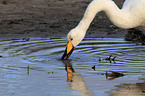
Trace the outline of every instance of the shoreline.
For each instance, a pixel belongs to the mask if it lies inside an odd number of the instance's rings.
[[[92,0],[75,0],[71,1],[67,0],[31,0],[27,1],[23,0],[11,0],[13,1],[7,0],[4,0],[0,1],[0,29],[0,38],[24,38],[37,37],[41,38],[58,37],[66,37],[68,32],[77,25],[82,18],[85,11],[88,5]],[[89,28],[87,32],[85,37],[109,38],[123,38],[127,34],[127,30],[118,28],[113,25],[107,17],[105,13],[103,12],[99,12],[94,19]],[[120,8],[125,0],[113,0]],[[142,32],[145,33],[145,31]]]

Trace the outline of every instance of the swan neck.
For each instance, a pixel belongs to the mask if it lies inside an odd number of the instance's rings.
[[[77,27],[81,30],[83,30],[83,32],[86,32],[94,18],[98,12],[103,11],[107,14],[108,18],[110,19],[112,23],[118,27],[125,29],[132,28],[136,26],[139,26],[134,22],[133,18],[132,13],[127,13],[128,11],[128,9],[124,8],[123,9],[119,9],[117,5],[113,2],[115,1],[109,0],[93,0],[89,5],[86,10],[84,15],[82,19],[78,25]]]
[[[82,19],[78,25],[77,27],[81,30],[84,30],[82,31],[86,32],[94,18],[98,12],[103,11],[109,11],[105,9],[109,8],[110,4],[108,4],[114,2],[111,0],[93,0],[88,6]]]

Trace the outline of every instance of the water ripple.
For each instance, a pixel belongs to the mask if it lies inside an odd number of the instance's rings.
[[[3,58],[0,58],[0,78],[1,76],[0,83],[1,87],[0,88],[0,95],[5,96],[14,95],[19,96],[23,93],[27,93],[26,96],[32,96],[29,94],[33,94],[36,96],[41,93],[41,94],[45,94],[49,90],[49,94],[52,96],[56,95],[56,90],[60,94],[64,96],[69,96],[71,92],[78,92],[78,91],[67,88],[69,84],[66,84],[64,76],[66,75],[65,66],[60,59],[65,49],[66,44],[66,40],[63,38],[30,38],[29,42],[20,39],[12,40],[0,40],[0,54]],[[87,85],[88,83],[89,89],[93,89],[95,93],[101,92],[96,90],[99,84],[104,92],[106,88],[110,89],[110,86],[114,86],[122,83],[123,79],[126,84],[126,82],[135,81],[140,76],[145,73],[145,46],[141,45],[138,45],[134,43],[124,41],[124,39],[108,38],[85,38],[75,49],[73,53],[70,57],[71,62],[73,67],[74,67],[75,71],[81,74],[81,76],[76,76],[76,78],[84,77],[87,82],[88,79]],[[109,84],[106,80],[104,76],[105,72],[111,70],[121,72],[125,74],[125,77],[116,83],[111,81],[110,85],[106,86],[106,84]],[[111,62],[104,59],[110,56],[110,53],[114,57],[116,56],[115,62]],[[96,70],[92,70],[92,66],[96,65]],[[98,60],[101,58],[101,61]],[[71,83],[70,86],[71,88]],[[99,95],[102,96],[104,95]]]

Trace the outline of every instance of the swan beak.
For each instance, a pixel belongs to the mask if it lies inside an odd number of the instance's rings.
[[[72,53],[75,48],[71,42],[70,40],[67,44],[65,51],[61,59],[68,59],[69,57]]]

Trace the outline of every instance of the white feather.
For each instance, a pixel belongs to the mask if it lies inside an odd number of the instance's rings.
[[[119,9],[117,5],[111,0],[93,0],[88,6],[82,19],[78,25],[68,33],[67,38],[67,39],[69,42],[71,38],[73,39],[72,42],[73,45],[76,46],[81,42],[85,35],[88,28],[89,28],[90,24],[98,12],[103,11],[107,14],[108,18],[110,19],[112,23],[118,27],[125,29],[127,29],[136,27],[140,27],[145,28],[145,0],[126,0],[123,5],[122,9]]]

